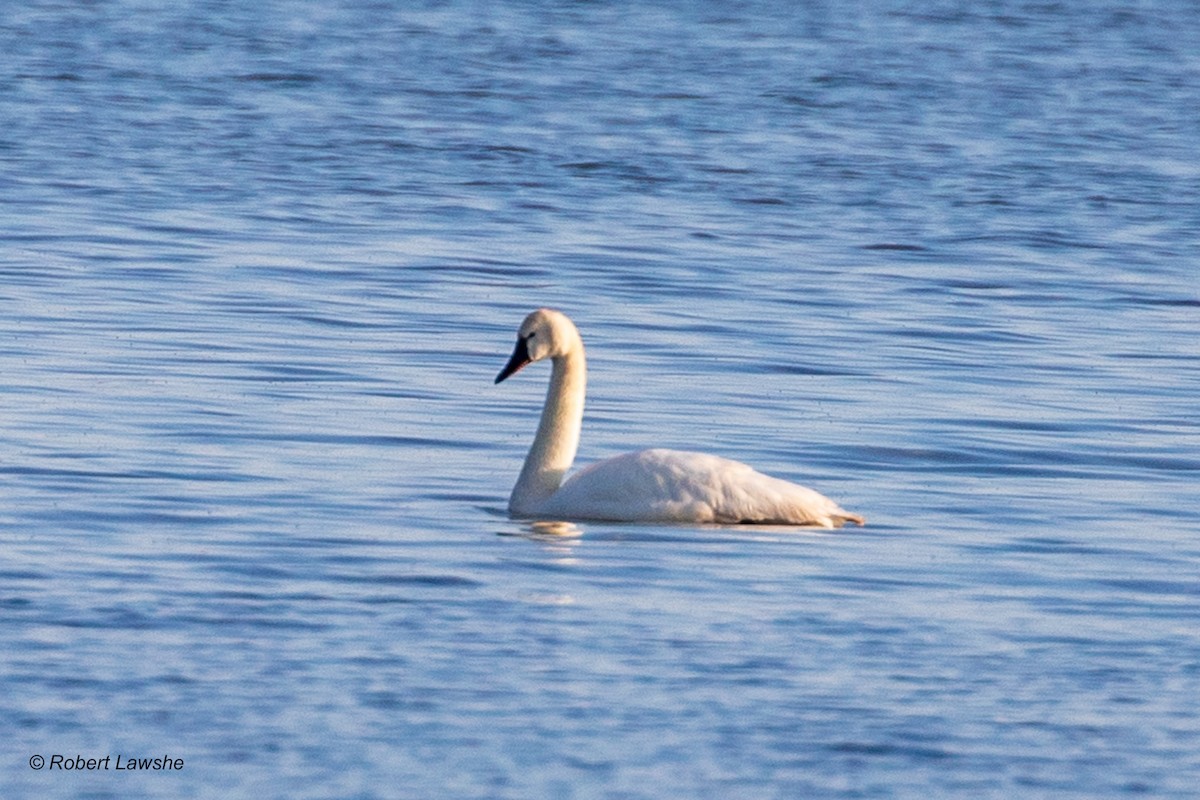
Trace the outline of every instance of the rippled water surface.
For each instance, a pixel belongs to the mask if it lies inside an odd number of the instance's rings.
[[[1191,2],[935,4],[885,1],[856,12],[820,4],[141,3],[14,5],[0,19],[0,445],[0,726],[0,795],[6,798],[250,797],[655,798],[1193,797],[1200,780],[1200,161],[1200,14]],[[815,487],[869,519],[867,528],[836,532],[598,524],[546,531],[508,520],[503,508],[534,428],[548,372],[543,365],[493,387],[523,314],[541,304],[568,310],[589,344],[590,388],[580,462],[650,445],[709,450]],[[183,758],[173,772],[64,771],[53,756]]]

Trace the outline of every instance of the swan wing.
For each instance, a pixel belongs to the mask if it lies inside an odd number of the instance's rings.
[[[651,449],[624,454],[589,465],[567,480],[547,501],[541,514],[567,518],[624,521],[676,521],[722,523],[767,523],[839,527],[847,522],[864,523],[861,517],[841,509],[836,503],[811,489],[757,472],[746,464],[709,454],[661,449]]]

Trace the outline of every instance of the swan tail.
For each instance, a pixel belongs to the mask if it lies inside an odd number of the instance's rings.
[[[840,511],[831,515],[833,521],[836,527],[841,527],[847,523],[852,523],[860,527],[865,525],[866,521],[863,516],[849,512],[844,511]]]

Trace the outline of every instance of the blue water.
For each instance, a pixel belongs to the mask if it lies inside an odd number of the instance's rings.
[[[1193,3],[876,2],[863,9],[786,4],[113,2],[8,4],[0,18],[0,528],[0,796],[7,798],[1000,798],[1193,797],[1200,782],[1200,115],[1200,12]],[[493,387],[523,314],[541,304],[567,309],[589,344],[590,387],[580,462],[647,445],[709,450],[815,487],[869,519],[869,527],[840,532],[597,524],[547,531],[507,520],[503,508],[534,428],[547,374],[543,366]],[[183,758],[173,772],[62,771],[53,756]]]

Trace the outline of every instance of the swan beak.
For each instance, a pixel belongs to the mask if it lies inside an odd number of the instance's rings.
[[[518,338],[512,354],[508,362],[496,377],[494,383],[497,384],[514,374],[524,367],[528,365],[531,361],[528,351],[527,342],[525,338]]]

